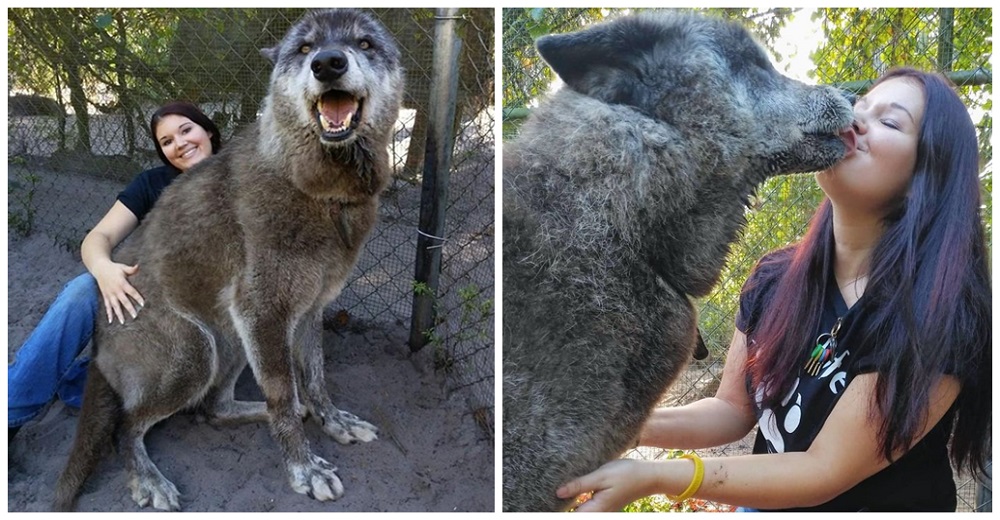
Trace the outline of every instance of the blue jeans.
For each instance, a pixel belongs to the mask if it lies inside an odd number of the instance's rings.
[[[8,366],[8,427],[21,426],[40,414],[56,394],[68,406],[79,408],[81,404],[89,357],[76,358],[91,339],[99,307],[99,290],[95,279],[90,273],[84,273],[67,283],[27,340],[17,352],[14,362]]]

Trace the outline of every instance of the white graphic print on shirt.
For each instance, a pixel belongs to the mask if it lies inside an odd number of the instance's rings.
[[[844,370],[838,371],[850,353],[848,349],[822,365],[820,373],[816,378],[805,374],[796,379],[790,391],[775,410],[768,408],[762,409],[758,424],[763,437],[767,440],[769,452],[784,453],[787,439],[798,430],[805,412],[809,405],[817,400],[824,402],[835,399],[846,386],[848,373]],[[764,385],[760,385],[755,396],[758,407],[762,404]],[[818,395],[827,390],[831,393],[827,396]],[[805,395],[805,404],[803,404],[803,395]],[[829,378],[829,382],[824,381]]]

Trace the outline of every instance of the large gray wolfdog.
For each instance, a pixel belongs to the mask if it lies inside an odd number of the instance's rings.
[[[179,494],[148,457],[143,439],[149,427],[183,409],[196,408],[214,422],[269,421],[271,433],[281,448],[289,482],[295,491],[322,501],[340,498],[344,490],[333,465],[311,452],[301,417],[307,413],[318,420],[324,431],[342,444],[375,440],[377,428],[334,406],[326,392],[321,347],[321,311],[339,294],[377,217],[377,198],[391,176],[387,147],[400,106],[403,82],[395,40],[373,18],[352,9],[310,12],[294,25],[278,45],[261,52],[275,64],[259,121],[214,155],[176,180],[164,193],[122,261],[141,264],[132,282],[146,300],[136,320],[121,325],[99,322],[95,335],[96,360],[91,364],[75,444],[56,491],[55,509],[68,509],[116,428],[133,499],[141,506],[179,510]],[[234,402],[234,383],[248,361],[267,402]]]
[[[729,249],[743,223],[748,197],[757,185],[772,175],[819,170],[836,162],[846,151],[837,131],[850,125],[853,115],[849,99],[831,88],[808,86],[782,76],[772,66],[762,49],[741,26],[720,20],[680,13],[656,13],[623,18],[567,34],[546,36],[537,41],[538,52],[566,84],[536,109],[503,155],[503,508],[508,511],[565,509],[569,503],[555,498],[556,487],[617,457],[634,444],[644,420],[691,357],[696,339],[696,312],[689,298],[706,295],[716,282]]]

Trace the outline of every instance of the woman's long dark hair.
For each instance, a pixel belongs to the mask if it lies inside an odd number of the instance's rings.
[[[168,166],[173,166],[163,152],[156,136],[156,129],[162,118],[168,115],[180,115],[186,117],[203,128],[207,132],[211,134],[210,140],[213,154],[217,153],[221,148],[221,136],[219,130],[213,121],[196,106],[190,103],[181,101],[176,101],[165,104],[155,111],[150,120],[150,132],[158,155],[163,163]]]
[[[906,68],[891,71],[878,81],[903,77],[922,85],[926,104],[920,129],[915,169],[905,200],[884,222],[885,231],[872,253],[863,309],[866,325],[856,341],[873,346],[879,373],[871,419],[878,427],[880,450],[890,462],[893,452],[911,446],[924,425],[929,405],[929,393],[942,373],[953,373],[961,382],[961,391],[953,407],[955,413],[951,457],[957,468],[969,467],[980,476],[990,455],[991,407],[991,282],[982,219],[977,144],[974,126],[963,104],[945,77]],[[774,289],[773,306],[752,335],[756,345],[747,368],[755,388],[764,383],[764,406],[777,406],[799,373],[805,349],[815,337],[834,245],[832,204],[827,198],[816,213],[803,240],[758,265],[767,269],[767,262],[786,262],[788,267]]]

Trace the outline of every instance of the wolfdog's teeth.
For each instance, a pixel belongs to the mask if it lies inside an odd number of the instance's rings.
[[[343,122],[337,122],[329,120],[321,111],[319,114],[319,118],[324,131],[336,133],[337,132],[341,132],[347,130],[351,125],[356,114],[353,112],[348,114]]]

